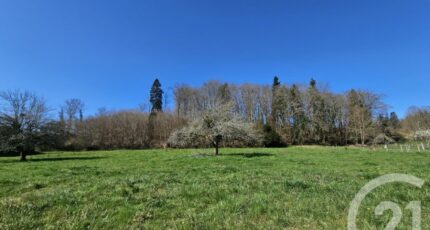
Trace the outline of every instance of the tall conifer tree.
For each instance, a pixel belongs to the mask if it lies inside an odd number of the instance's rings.
[[[157,79],[155,79],[150,91],[150,102],[152,106],[151,112],[153,113],[156,112],[162,112],[163,102],[163,90],[162,90],[160,81]]]
[[[282,103],[281,105],[280,100],[279,89],[281,84],[278,77],[276,75],[273,80],[272,89],[272,94],[271,113],[271,122],[270,122],[273,127],[276,127],[277,120],[281,109]]]

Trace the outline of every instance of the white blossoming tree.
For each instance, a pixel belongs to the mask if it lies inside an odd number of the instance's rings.
[[[430,140],[430,130],[418,130],[420,131],[416,131],[414,135],[415,140]]]
[[[217,106],[216,108],[206,112],[203,118],[192,123],[188,126],[173,133],[168,140],[169,145],[173,147],[178,147],[182,148],[191,147],[212,146],[215,151],[215,155],[219,155],[219,149],[221,142],[228,144],[240,144],[248,146],[255,146],[260,144],[263,136],[254,128],[252,124],[244,121],[232,113],[232,106],[228,104],[228,105]]]

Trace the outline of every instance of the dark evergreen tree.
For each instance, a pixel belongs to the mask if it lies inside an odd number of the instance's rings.
[[[160,81],[156,78],[150,90],[150,102],[152,106],[151,111],[149,118],[147,130],[147,137],[150,144],[151,146],[153,143],[155,138],[154,136],[155,126],[157,115],[157,113],[162,112],[163,102],[163,90],[162,90]]]
[[[265,124],[263,127],[263,139],[264,137],[263,143],[265,147],[284,147],[287,145],[283,144],[283,143],[280,136],[269,124]]]
[[[64,125],[65,127],[65,122],[64,109],[62,107],[60,108],[59,117],[60,123]]]
[[[389,124],[391,128],[396,129],[399,127],[400,121],[396,113],[395,112],[391,112],[390,115],[389,120]]]
[[[318,143],[325,144],[325,138],[327,130],[327,126],[325,106],[324,101],[320,93],[316,87],[316,81],[313,79],[311,79],[309,88],[308,89],[307,111],[308,121],[309,119],[308,125],[308,129],[307,131],[309,135],[308,138],[311,143]]]
[[[391,137],[395,142],[404,141],[403,135],[399,133],[400,121],[400,120],[395,112],[391,112],[387,122],[388,124],[388,129],[390,132],[390,139]]]
[[[79,120],[82,124],[83,120],[83,111],[81,108],[79,111]]]
[[[217,100],[222,104],[224,104],[230,101],[231,101],[232,98],[229,86],[227,83],[225,83],[219,87],[217,96]]]
[[[300,144],[298,145],[304,144],[306,137],[306,133],[307,119],[305,111],[305,108],[301,93],[297,85],[293,85],[289,92],[289,104],[290,104],[289,108],[291,129],[291,140],[293,144]]]
[[[315,89],[316,87],[316,81],[312,78],[311,77],[310,86],[310,87]]]
[[[282,105],[280,102],[281,99],[279,93],[279,89],[281,84],[278,77],[276,75],[273,80],[272,89],[272,96],[271,111],[271,115],[270,122],[273,127],[276,127],[277,125],[277,120],[279,116],[280,110]]]
[[[379,114],[376,121],[376,127],[378,132],[380,132],[377,134],[384,134],[388,136],[390,135],[389,123],[390,121],[387,115],[381,114]]]
[[[150,91],[150,102],[152,106],[151,112],[153,113],[156,112],[162,112],[163,102],[163,90],[162,90],[160,81],[157,79],[155,79]]]
[[[278,77],[276,75],[273,80],[272,88],[272,92],[275,92],[278,87],[279,89],[279,87],[281,84]]]

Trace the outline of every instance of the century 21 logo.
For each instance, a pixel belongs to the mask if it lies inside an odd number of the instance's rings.
[[[359,208],[361,204],[365,197],[375,189],[388,183],[398,182],[407,183],[416,187],[421,188],[425,182],[423,180],[414,176],[403,174],[389,174],[377,178],[373,180],[368,183],[357,193],[350,206],[348,216],[348,230],[357,230],[356,220]],[[401,209],[399,205],[393,202],[389,201],[382,201],[375,209],[375,215],[381,215],[387,210],[391,210],[393,214],[392,218],[385,228],[387,230],[395,229],[397,225],[401,222],[402,214]],[[405,208],[411,210],[412,214],[412,229],[417,230],[421,229],[421,205],[420,201],[411,201]]]

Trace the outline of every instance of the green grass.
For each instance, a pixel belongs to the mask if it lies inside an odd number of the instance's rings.
[[[374,209],[381,201],[390,200],[400,204],[404,215],[399,229],[411,229],[411,213],[404,208],[412,200],[422,201],[422,229],[430,229],[430,153],[378,152],[364,149],[319,147],[293,147],[281,149],[223,149],[220,157],[211,156],[212,150],[167,150],[75,152],[57,152],[31,156],[28,162],[18,162],[18,158],[0,157],[0,229],[193,229],[346,229],[349,204],[361,187],[378,176],[390,173],[405,173],[417,176],[427,181],[421,190],[405,184],[393,183],[377,189],[365,199],[360,209],[358,225],[360,229],[382,229],[391,217],[389,211],[381,217],[374,216]]]

